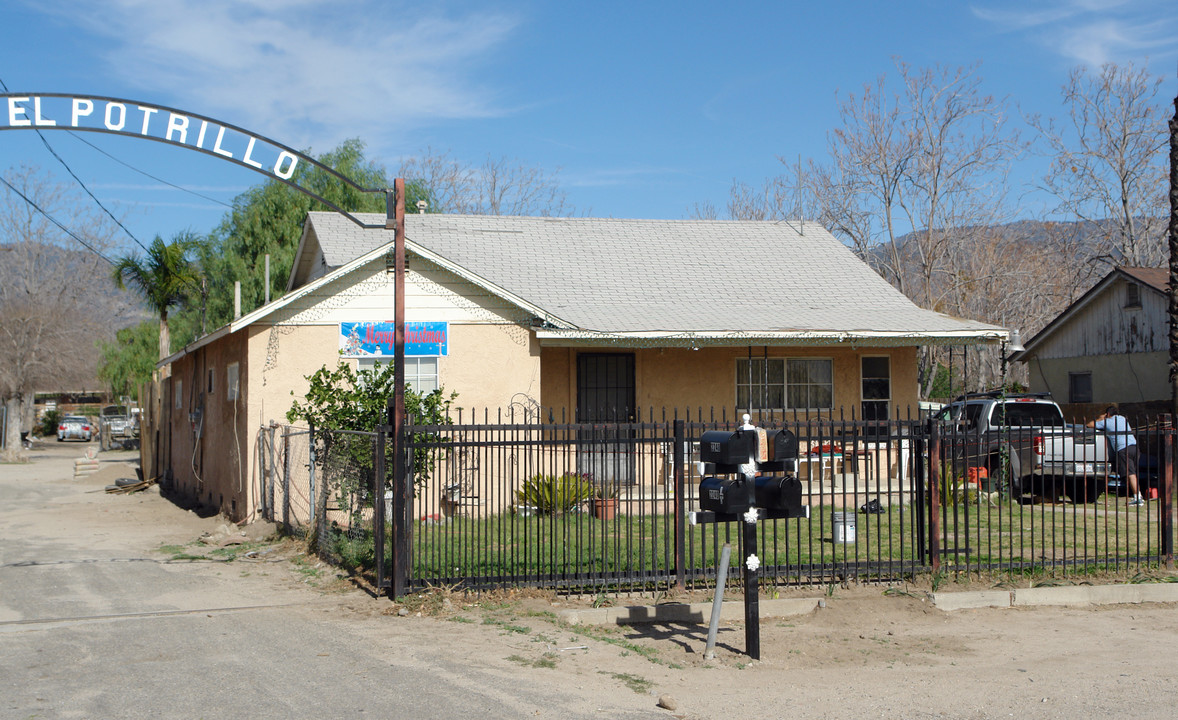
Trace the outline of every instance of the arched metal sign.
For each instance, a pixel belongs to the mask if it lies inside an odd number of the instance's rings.
[[[234,163],[286,184],[315,199],[364,228],[392,228],[394,216],[392,189],[364,188],[337,171],[296,150],[240,127],[205,116],[159,105],[118,98],[50,93],[2,93],[0,97],[0,129],[65,130],[95,132],[143,138],[193,150]],[[296,182],[296,170],[300,164],[310,165],[330,175],[360,192],[385,194],[387,218],[385,225],[368,224]]]

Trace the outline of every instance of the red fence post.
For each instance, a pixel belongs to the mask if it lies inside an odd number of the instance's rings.
[[[929,532],[928,545],[932,572],[936,573],[939,569],[940,565],[941,546],[940,541],[941,528],[939,487],[941,478],[941,437],[939,424],[930,420],[929,447],[929,457],[927,477],[929,478],[928,489]]]

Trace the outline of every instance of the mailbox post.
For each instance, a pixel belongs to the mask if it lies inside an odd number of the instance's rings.
[[[745,556],[743,560],[745,595],[746,652],[753,659],[760,659],[759,614],[759,568],[761,563],[757,553],[757,520],[809,516],[809,507],[801,502],[801,485],[796,475],[797,445],[796,436],[788,430],[766,430],[754,427],[746,413],[741,427],[734,431],[707,431],[700,439],[700,460],[716,474],[704,476],[700,484],[700,511],[691,515],[694,523],[741,522]],[[765,475],[772,472],[784,474],[780,475]]]

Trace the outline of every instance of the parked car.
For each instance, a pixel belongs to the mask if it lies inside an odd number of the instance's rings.
[[[70,415],[63,418],[59,423],[57,430],[57,437],[58,443],[68,439],[73,440],[82,440],[89,443],[93,438],[94,427],[88,418],[82,416]]]
[[[1027,494],[1048,497],[1065,495],[1074,501],[1084,502],[1109,489],[1110,466],[1107,460],[1106,438],[1098,430],[1066,423],[1061,408],[1045,393],[1005,393],[994,391],[961,396],[941,410],[934,418],[939,421],[953,471],[965,476],[986,477],[989,485],[1017,497]]]

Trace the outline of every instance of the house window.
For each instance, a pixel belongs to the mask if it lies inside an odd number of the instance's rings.
[[[890,357],[862,357],[861,362],[861,405],[862,419],[866,421],[887,421],[890,414]]]
[[[235,362],[227,365],[227,401],[237,401],[239,393],[239,363]]]
[[[749,410],[780,409],[784,408],[785,388],[785,359],[780,358],[737,359],[736,373],[737,407]]]
[[[174,388],[174,405],[176,409],[181,409],[183,406],[183,383],[181,378],[173,378]]]
[[[1069,372],[1068,378],[1069,398],[1069,403],[1089,403],[1093,402],[1092,385],[1092,376],[1091,372]]]
[[[1125,301],[1124,308],[1141,308],[1140,285],[1135,283],[1128,283],[1126,287]]]
[[[214,390],[214,370],[209,368],[207,375],[208,382],[207,393],[211,396]]]
[[[832,361],[828,359],[794,358],[738,358],[736,366],[736,385],[737,407],[750,410],[783,409],[801,410],[812,409],[833,409],[833,382]]]
[[[405,386],[420,394],[427,394],[436,390],[440,387],[438,370],[438,357],[405,357]],[[391,360],[385,360],[366,358],[360,358],[358,362],[358,369],[376,370],[383,362],[391,362]]]

